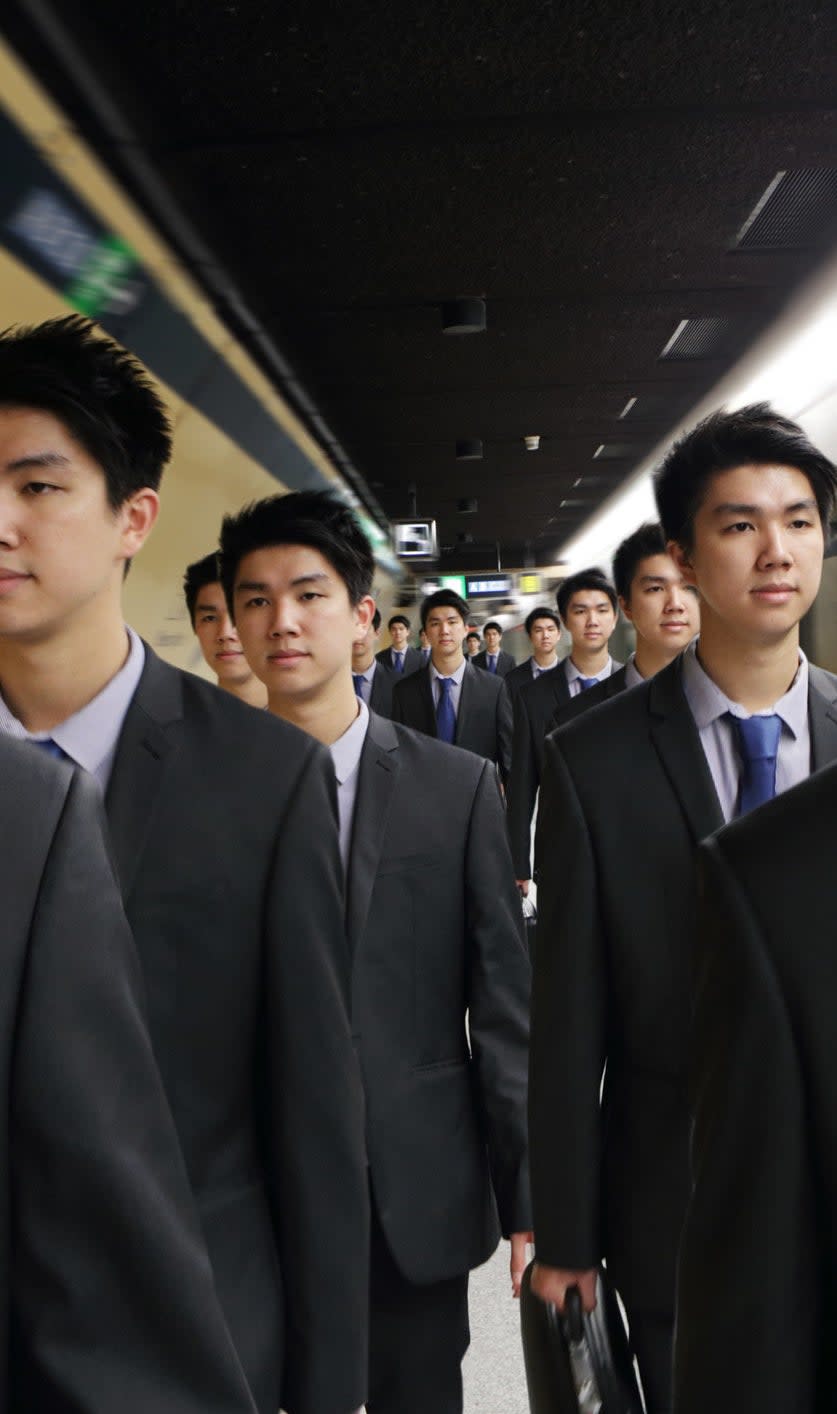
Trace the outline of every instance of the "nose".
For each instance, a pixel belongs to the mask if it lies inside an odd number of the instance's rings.
[[[296,601],[291,597],[287,599],[283,596],[276,599],[269,631],[271,637],[278,638],[288,635],[292,635],[298,633],[298,626],[296,620]]]
[[[673,614],[680,612],[685,606],[686,600],[683,586],[679,584],[670,584],[667,588],[664,608],[666,613]]]
[[[238,643],[238,636],[234,626],[228,614],[224,614],[219,621],[218,642],[228,642]]]
[[[764,537],[759,556],[759,567],[764,569],[790,565],[793,561],[790,545],[784,526],[778,523],[769,523],[765,530]]]
[[[0,496],[0,545],[9,548],[16,548],[20,543],[20,533],[15,521],[12,503],[9,497]]]

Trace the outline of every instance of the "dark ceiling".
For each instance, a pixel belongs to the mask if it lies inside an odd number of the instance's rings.
[[[407,484],[416,483],[419,513],[436,515],[450,567],[495,563],[498,541],[504,565],[550,561],[569,535],[741,353],[837,237],[837,48],[833,5],[692,0],[619,5],[582,0],[498,0],[489,7],[457,0],[401,9],[368,1],[326,5],[229,0],[144,0],[133,7],[107,0],[61,0],[61,17],[133,136],[81,91],[72,55],[52,59],[32,18],[36,0],[24,0],[4,12],[10,37],[123,177],[135,135],[168,190],[201,233],[266,332],[292,362],[313,400],[389,516],[408,514]],[[487,332],[462,338],[442,335],[439,304],[458,295],[484,295],[489,311]],[[757,226],[737,245],[741,229],[779,172],[789,172]],[[464,436],[484,439],[483,461],[456,462],[453,443]],[[688,357],[660,358],[679,323],[709,320],[686,329]],[[207,272],[180,240],[180,252],[201,279]],[[458,514],[457,500],[478,497],[477,514]],[[524,451],[525,434],[541,434],[538,453]]]

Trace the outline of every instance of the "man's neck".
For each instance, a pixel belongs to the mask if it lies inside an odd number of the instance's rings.
[[[366,673],[375,661],[374,652],[370,651],[364,662],[357,658],[353,658],[352,667],[352,673],[360,675]]]
[[[551,668],[555,666],[557,662],[557,651],[553,651],[550,655],[543,656],[534,651],[533,656],[535,664],[540,668]]]
[[[697,654],[701,667],[726,696],[749,712],[763,711],[776,703],[790,688],[798,670],[799,660],[799,632],[797,624],[779,640],[755,645],[731,634],[728,628],[713,616],[704,605]]]
[[[26,642],[0,638],[0,691],[9,709],[29,732],[50,731],[82,709],[97,696],[125,664],[131,648],[120,613],[116,616],[103,616],[106,622],[71,629],[52,640]]]
[[[224,691],[253,707],[264,708],[267,704],[267,692],[263,683],[257,678],[255,674],[251,674],[243,683],[225,683],[218,679],[218,686]]]
[[[357,718],[359,706],[350,676],[333,684],[328,692],[303,700],[297,698],[274,696],[270,697],[268,707],[273,714],[296,726],[325,745],[330,746],[342,736]]]
[[[661,649],[657,649],[646,640],[637,635],[636,646],[634,657],[634,665],[638,673],[645,679],[650,679],[667,666],[677,657],[680,650],[676,653],[666,653]]]
[[[437,661],[436,657],[431,653],[431,662],[439,675],[449,677],[456,673],[465,660],[461,650],[456,656],[452,655],[442,661]]]
[[[582,676],[587,677],[597,677],[607,665],[609,658],[609,648],[607,644],[602,648],[592,652],[583,648],[578,649],[574,646],[571,655],[571,660]]]

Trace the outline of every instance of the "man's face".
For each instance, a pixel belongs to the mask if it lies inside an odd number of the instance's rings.
[[[616,624],[616,614],[608,595],[598,590],[582,589],[571,595],[566,614],[566,626],[570,634],[574,650],[592,653],[605,648]]]
[[[556,651],[560,636],[560,629],[553,619],[544,617],[534,620],[530,630],[530,638],[535,656],[538,661],[549,661]]]
[[[202,586],[197,595],[194,617],[194,627],[205,661],[221,683],[227,685],[241,685],[253,676],[229,613],[221,584],[217,582]]]
[[[286,699],[310,701],[323,694],[351,669],[353,644],[362,639],[374,611],[374,602],[368,596],[356,608],[351,605],[345,583],[324,556],[314,548],[294,544],[262,548],[248,553],[239,563],[234,589],[236,627],[250,667],[267,686],[271,702]]]
[[[408,646],[409,635],[409,631],[406,625],[401,622],[396,622],[390,625],[390,636],[392,641],[392,645],[396,651],[401,652],[405,651]]]
[[[480,643],[479,638],[468,635],[465,640],[465,651],[469,657],[474,657],[480,650]]]
[[[354,671],[365,671],[370,665],[375,654],[380,636],[380,626],[375,630],[371,619],[362,637],[353,644],[352,651],[352,663]]]
[[[687,586],[673,558],[666,553],[647,557],[640,562],[632,580],[630,602],[622,602],[623,611],[636,630],[638,636],[673,657],[684,648],[700,630],[700,612],[697,592],[693,586]]]
[[[794,629],[817,595],[822,571],[825,538],[809,478],[794,467],[779,465],[745,465],[718,474],[712,479],[694,521],[694,544],[688,554],[679,546],[670,547],[686,582],[697,585],[701,596],[704,628],[710,618],[725,625],[738,639],[758,646],[778,642]]]
[[[115,512],[108,504],[103,471],[55,416],[37,409],[0,407],[0,638],[40,643],[72,629],[99,622],[100,605],[119,602],[125,561],[140,549],[156,516],[158,500],[153,490],[143,490]]]
[[[456,608],[442,605],[430,611],[425,622],[425,628],[433,659],[438,664],[450,661],[452,665],[457,663],[462,653],[462,646],[468,628]]]
[[[484,637],[488,653],[495,654],[499,652],[501,640],[501,634],[496,628],[488,628],[484,630]]]

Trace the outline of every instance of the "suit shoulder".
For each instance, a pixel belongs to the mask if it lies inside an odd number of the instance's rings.
[[[431,779],[462,784],[472,781],[475,787],[481,777],[486,761],[474,753],[454,745],[445,743],[418,730],[395,722],[389,724],[397,735],[399,749],[404,753],[405,762],[412,762],[423,771],[428,772]]]
[[[815,859],[821,855],[826,870],[833,850],[831,843],[831,823],[837,810],[837,761],[819,771],[744,817],[726,824],[712,840],[719,853],[735,868],[745,867],[751,860],[756,879],[775,879],[774,869],[765,867],[767,861],[781,869],[782,879],[792,879],[796,869],[810,870]]]
[[[74,768],[66,762],[57,761],[28,742],[0,734],[0,767],[3,783],[1,811],[9,817],[9,828],[16,831],[18,827],[11,822],[19,817],[20,801],[26,801],[26,817],[31,818],[39,811],[49,808],[57,812],[66,798],[74,777]]]
[[[608,768],[612,768],[614,754],[623,751],[629,756],[634,752],[641,737],[636,734],[648,726],[650,681],[599,702],[593,711],[583,712],[563,723],[547,738],[566,755],[584,754],[591,748],[601,756],[602,737],[606,732],[608,739]]]
[[[809,666],[809,684],[827,696],[837,697],[837,675],[812,663]]]
[[[266,709],[252,707],[198,676],[181,669],[171,668],[179,677],[182,689],[184,716],[188,729],[198,730],[202,721],[213,726],[216,731],[229,732],[236,740],[236,769],[242,760],[265,750],[280,753],[283,760],[301,763],[319,751],[318,742],[295,726],[278,718]]]

